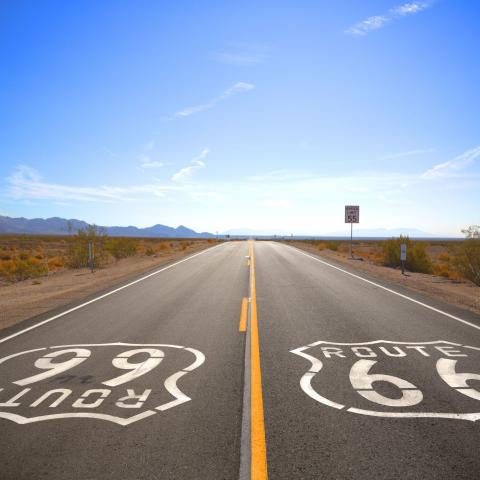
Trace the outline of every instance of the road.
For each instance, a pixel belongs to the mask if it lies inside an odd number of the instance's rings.
[[[267,479],[425,479],[480,478],[480,389],[480,318],[474,314],[413,294],[285,245],[272,242],[230,242],[212,248],[114,289],[0,332],[0,480],[13,479]]]

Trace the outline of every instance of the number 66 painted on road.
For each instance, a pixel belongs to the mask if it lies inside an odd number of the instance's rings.
[[[370,373],[371,368],[378,362],[376,361],[363,359],[356,362],[351,368],[349,378],[354,389],[362,396],[368,400],[383,405],[393,407],[409,407],[419,404],[423,399],[423,394],[415,385],[403,379],[390,375]],[[480,374],[464,373],[457,373],[455,369],[457,360],[442,358],[437,361],[436,368],[441,378],[450,386],[455,389],[460,393],[476,400],[480,400],[480,392],[468,386],[467,380],[480,380]],[[399,388],[403,395],[398,399],[393,399],[380,394],[373,389],[373,383],[378,381],[387,382]]]
[[[378,340],[364,343],[339,343],[324,341],[318,341],[290,351],[294,354],[304,358],[311,364],[300,380],[301,389],[314,400],[324,405],[335,409],[363,415],[392,418],[444,418],[474,421],[480,420],[480,403],[480,389],[468,383],[480,380],[480,373],[463,372],[457,366],[458,360],[449,358],[435,356],[440,352],[447,356],[473,357],[480,354],[480,348],[440,340],[428,342],[399,342]],[[430,396],[428,404],[439,400],[441,411],[423,411],[417,407],[424,399],[424,394],[420,388],[409,380],[382,372],[378,361],[381,357],[392,359],[396,356],[402,362],[416,362],[410,365],[412,369],[418,368],[418,361],[424,362],[433,361],[433,367],[442,381],[464,397],[474,400],[470,405],[466,402],[442,401],[441,396],[445,395],[447,389],[439,389],[436,395]],[[333,385],[326,378],[340,378],[338,368],[344,373],[346,368],[349,382],[357,394],[373,404],[385,407],[379,410],[349,406],[332,399],[339,395],[348,395],[348,390],[340,389],[332,389]],[[381,382],[395,389],[398,394],[388,394],[389,390],[381,389],[375,382]],[[470,365],[480,365],[480,362],[470,358]],[[322,392],[323,388],[329,392],[326,397]],[[450,411],[442,411],[446,404]],[[415,411],[405,410],[417,406]],[[351,366],[346,365],[350,358],[352,362]],[[317,377],[325,377],[324,382]],[[459,400],[461,397],[454,393]],[[362,356],[371,358],[357,358]]]
[[[164,351],[153,348],[141,348],[123,352],[116,356],[112,361],[113,366],[120,369],[132,371],[103,382],[105,386],[115,387],[133,380],[149,372],[159,365],[164,357]],[[79,365],[89,358],[91,354],[90,350],[83,348],[71,348],[62,350],[51,352],[38,359],[33,365],[39,369],[48,371],[40,373],[12,383],[21,386],[29,385],[55,376]],[[132,356],[143,353],[149,354],[149,358],[143,362],[135,363],[131,363],[128,359]],[[75,355],[72,359],[57,363],[53,361],[59,357],[73,353]]]

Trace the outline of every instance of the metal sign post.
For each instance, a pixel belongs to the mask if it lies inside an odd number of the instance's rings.
[[[350,205],[346,205],[345,208],[345,223],[350,223],[351,227],[350,251],[350,255],[352,259],[353,257],[353,223],[359,223],[359,206]]]
[[[88,254],[89,258],[88,259],[91,270],[92,274],[94,270],[94,249],[93,242],[91,241],[89,241],[88,246]]]
[[[405,269],[405,265],[407,257],[407,245],[404,243],[401,244],[400,255],[401,267],[402,275],[404,275]]]

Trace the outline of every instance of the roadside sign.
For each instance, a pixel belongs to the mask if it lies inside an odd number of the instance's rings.
[[[407,259],[407,245],[404,243],[401,244],[400,260],[402,261],[406,261]]]
[[[359,206],[347,205],[345,207],[345,223],[359,223]]]

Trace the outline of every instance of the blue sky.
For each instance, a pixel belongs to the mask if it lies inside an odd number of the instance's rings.
[[[201,232],[245,228],[281,233],[316,234],[348,230],[343,222],[344,204],[361,205],[361,229],[411,227],[438,234],[459,235],[461,227],[480,222],[480,67],[478,27],[480,4],[472,1],[292,1],[77,2],[2,2],[0,9],[0,163],[0,214],[13,216],[77,218],[103,225],[184,224]]]

